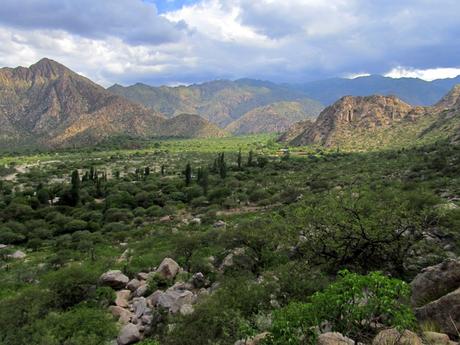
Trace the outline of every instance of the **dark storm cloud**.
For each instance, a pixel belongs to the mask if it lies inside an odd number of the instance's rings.
[[[180,38],[180,32],[183,27],[183,23],[174,24],[158,15],[155,5],[138,0],[2,0],[0,12],[0,24],[22,29],[48,29],[61,30],[84,37],[100,39],[109,36],[115,36],[131,44],[159,44],[174,41]]]

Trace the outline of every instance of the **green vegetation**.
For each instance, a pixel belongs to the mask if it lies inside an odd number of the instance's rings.
[[[442,261],[449,253],[460,254],[460,210],[458,203],[460,192],[460,147],[443,143],[398,150],[364,153],[330,152],[308,148],[300,155],[296,152],[277,154],[280,147],[270,135],[216,139],[148,141],[122,140],[105,144],[98,151],[75,150],[17,156],[10,154],[0,158],[3,179],[0,184],[0,243],[9,246],[0,250],[0,344],[16,345],[29,344],[107,344],[115,338],[119,327],[107,309],[115,297],[112,289],[100,285],[98,277],[108,269],[119,269],[131,279],[139,272],[149,272],[166,257],[174,258],[190,275],[201,271],[214,291],[202,298],[191,315],[168,315],[140,345],[233,344],[236,340],[271,330],[273,344],[299,344],[299,334],[306,342],[316,335],[311,328],[327,320],[332,329],[360,340],[372,336],[373,329],[368,325],[376,319],[387,326],[417,327],[405,302],[408,295],[407,283],[422,267]],[[170,286],[175,282],[152,276],[149,290]],[[19,261],[8,256],[17,249],[28,255]],[[214,226],[221,220],[225,226]]]

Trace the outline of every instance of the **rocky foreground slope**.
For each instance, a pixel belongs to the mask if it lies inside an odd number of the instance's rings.
[[[280,141],[296,146],[309,145],[319,145],[329,147],[341,147],[357,149],[382,148],[393,145],[413,143],[419,141],[449,137],[454,138],[460,132],[460,86],[457,86],[433,107],[414,107],[393,96],[376,96],[358,97],[346,96],[327,108],[320,114],[315,122],[307,122],[296,124],[280,137]]]
[[[170,122],[162,114],[109,92],[99,85],[56,62],[48,59],[43,59],[30,67],[6,68],[0,69],[0,140],[4,145],[39,144],[46,146],[61,146],[93,144],[111,135],[150,136],[176,136],[181,137],[223,135],[222,131],[205,120],[195,117],[183,116]],[[185,127],[181,121],[186,121]]]

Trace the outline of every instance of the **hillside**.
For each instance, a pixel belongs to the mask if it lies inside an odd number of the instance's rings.
[[[344,97],[334,104],[328,107],[322,112],[314,123],[298,124],[284,134],[279,140],[297,146],[313,144],[329,147],[337,147],[354,150],[374,149],[414,144],[418,142],[432,141],[440,138],[453,137],[458,133],[460,121],[459,92],[460,88],[457,86],[439,102],[434,107],[413,107],[393,96]]]
[[[189,114],[181,114],[165,121],[161,124],[157,133],[162,136],[167,137],[197,138],[223,137],[227,135],[226,132],[208,121],[197,115]]]
[[[236,134],[245,134],[277,132],[282,132],[286,130],[295,123],[309,118],[313,120],[322,109],[314,103],[306,101],[303,102],[278,102],[265,106],[256,108],[250,111],[226,127],[229,132]],[[313,111],[313,113],[309,113],[309,111]]]
[[[45,146],[74,146],[91,145],[113,135],[125,135],[145,137],[156,136],[170,136],[188,137],[194,133],[207,136],[214,132],[220,132],[204,120],[198,122],[196,117],[183,116],[170,122],[157,112],[108,92],[102,87],[56,62],[48,59],[43,59],[28,68],[0,68],[0,141],[6,146],[40,145]]]
[[[346,95],[357,96],[368,96],[376,94],[388,96],[393,95],[412,105],[430,106],[434,104],[453,87],[460,82],[460,76],[453,78],[435,80],[431,82],[415,78],[393,78],[376,75],[370,75],[353,79],[335,78],[311,82],[293,86],[298,90],[303,91],[307,96],[317,100],[326,105],[330,105]]]
[[[199,115],[223,128],[242,117],[249,112],[257,108],[267,106],[279,102],[299,101],[303,103],[305,108],[305,114],[317,115],[322,108],[321,104],[306,97],[304,93],[298,90],[268,82],[245,79],[234,81],[221,80],[188,86],[168,87],[154,87],[143,84],[137,84],[127,87],[116,85],[109,88],[110,92],[146,106],[169,117],[184,113],[190,113]]]

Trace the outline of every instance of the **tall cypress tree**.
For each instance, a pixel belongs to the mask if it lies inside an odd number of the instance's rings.
[[[254,164],[253,159],[253,152],[251,149],[248,156],[248,160],[247,164],[248,166],[252,166]]]
[[[185,182],[187,186],[189,186],[192,180],[192,169],[190,163],[187,163],[184,173],[185,175]]]
[[[240,147],[238,154],[237,161],[238,170],[241,170],[242,166],[242,152]]]

